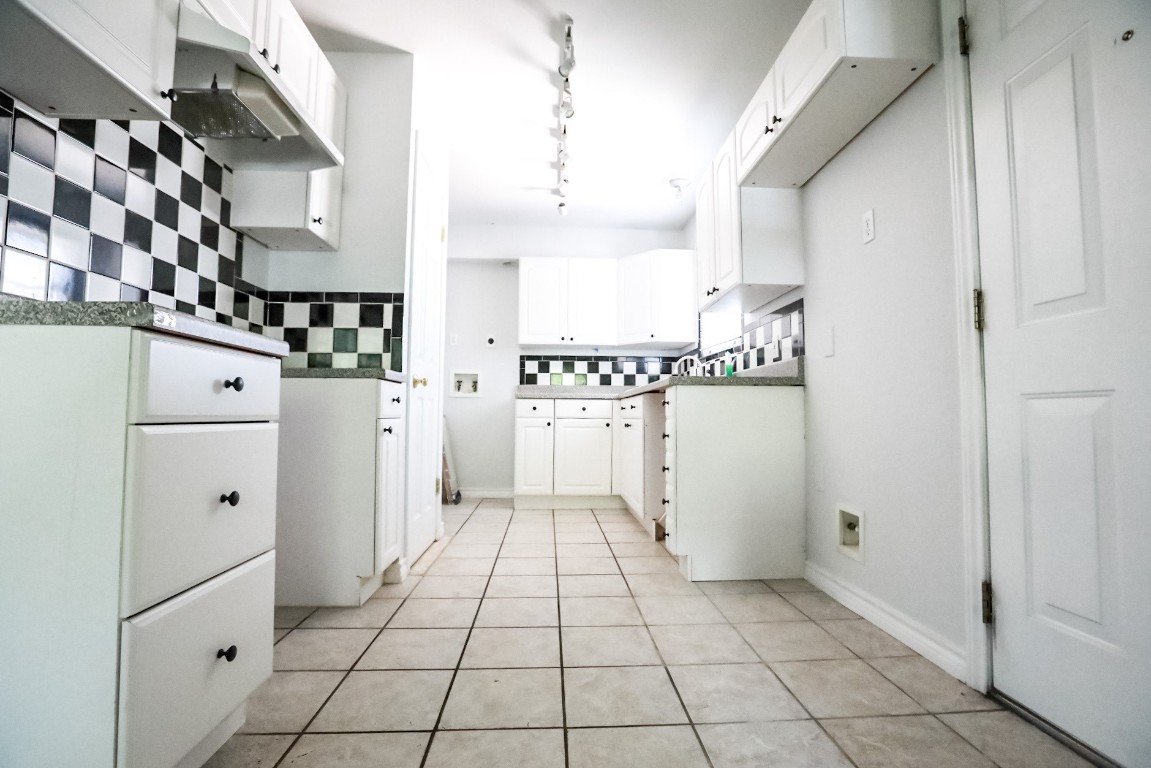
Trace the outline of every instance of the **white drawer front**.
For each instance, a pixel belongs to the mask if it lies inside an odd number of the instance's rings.
[[[378,418],[398,418],[403,416],[405,407],[404,385],[400,383],[381,381],[379,387],[379,396]]]
[[[245,424],[132,426],[128,435],[121,607],[122,616],[129,616],[275,546],[275,534],[278,425],[274,423]]]
[[[555,401],[555,418],[612,418],[612,404],[617,401],[607,400],[586,400],[567,399]]]
[[[555,415],[554,400],[548,399],[516,399],[516,417],[521,418],[544,417],[552,417]]]
[[[279,412],[280,361],[276,358],[168,337],[159,334],[137,333],[133,341],[129,420],[133,423],[154,423],[259,420],[275,420]]]
[[[623,407],[621,412],[630,417],[641,418],[644,416],[645,396],[635,396],[618,402]]]
[[[119,740],[119,767],[124,768],[170,768],[240,704],[272,673],[274,578],[274,553],[269,552],[161,605],[122,623]],[[217,654],[234,646],[237,652],[231,662]]]

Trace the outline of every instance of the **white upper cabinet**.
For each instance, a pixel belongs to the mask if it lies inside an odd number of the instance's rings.
[[[0,4],[0,65],[5,90],[50,117],[95,117],[125,119],[168,119],[171,103],[160,95],[172,87],[180,0],[6,0]]]
[[[715,207],[714,291],[721,294],[742,281],[742,275],[740,227],[740,200],[736,180],[734,135],[729,135],[713,162],[713,172]]]
[[[233,227],[274,250],[333,251],[339,246],[342,193],[343,167],[337,166],[311,172],[236,170],[233,177],[234,191],[231,223]]]
[[[695,253],[689,250],[661,249],[619,259],[619,330],[618,343],[624,346],[681,346],[697,342],[697,305],[695,293]]]
[[[323,135],[327,136],[342,154],[344,148],[346,125],[347,94],[345,88],[327,58],[321,54],[317,57],[316,66],[314,105],[313,112],[317,130]]]
[[[697,301],[700,310],[711,303],[711,298],[715,292],[715,208],[713,172],[714,165],[709,167],[697,186],[696,211]]]
[[[519,340],[521,344],[598,346],[616,344],[616,303],[617,287],[616,262],[612,259],[527,258],[520,260],[519,312]]]
[[[321,55],[319,48],[290,0],[269,0],[268,6],[266,47],[268,61],[283,80],[284,84],[297,98],[309,115],[314,115],[315,79],[318,59]]]
[[[217,22],[253,41],[262,41],[266,39],[266,29],[268,0],[197,0],[200,6]]]
[[[736,126],[737,177],[744,186],[801,187],[876,116],[939,58],[938,3],[933,0],[813,0]]]

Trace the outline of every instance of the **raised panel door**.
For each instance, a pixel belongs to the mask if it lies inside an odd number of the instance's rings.
[[[617,265],[615,259],[592,258],[588,259],[569,259],[567,269],[567,334],[561,334],[561,339],[564,343],[582,345],[611,345],[617,343]]]
[[[520,259],[519,274],[519,340],[521,344],[560,344],[562,336],[566,335],[566,303],[567,299],[566,282],[567,263],[565,259],[551,258]]]
[[[846,50],[843,11],[843,0],[814,0],[779,55],[773,68],[776,76],[777,111],[782,121],[779,125],[786,128],[787,122],[803,105],[833,69]]]
[[[277,71],[284,85],[292,93],[308,115],[312,115],[314,108],[314,82],[318,57],[320,56],[319,48],[290,0],[270,0],[268,20],[268,60]]]
[[[715,254],[716,250],[715,235],[715,200],[714,195],[715,187],[713,177],[710,170],[699,183],[696,200],[696,255],[697,277],[696,293],[698,306],[702,310],[715,301]]]
[[[653,257],[651,251],[619,259],[618,280],[618,313],[619,329],[618,342],[623,345],[643,343],[652,340],[655,336],[655,326],[653,280],[656,276],[652,271]]]
[[[517,418],[515,424],[514,459],[514,492],[519,495],[551,495],[553,491],[553,438],[554,430],[552,418],[544,417],[535,418]]]
[[[734,133],[728,137],[713,163],[713,172],[715,188],[715,262],[714,282],[719,295],[742,281],[741,263],[740,200],[736,175]]]
[[[776,72],[773,68],[766,77],[737,123],[735,130],[736,158],[737,176],[741,179],[753,168],[766,151],[778,133],[779,124],[783,120],[776,112]]]
[[[402,527],[403,523],[403,483],[404,449],[403,420],[399,418],[377,419],[376,512],[374,574],[380,573],[403,555]]]
[[[695,254],[689,250],[679,251],[658,251],[653,254],[651,281],[653,332],[650,340],[678,344],[698,343],[698,314],[696,294]]]
[[[556,419],[554,450],[554,495],[611,495],[612,439],[611,419],[590,418],[586,419]]]

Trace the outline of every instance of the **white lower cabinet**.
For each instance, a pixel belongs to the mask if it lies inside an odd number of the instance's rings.
[[[662,514],[662,506],[664,443],[663,437],[664,419],[663,393],[653,393],[620,400],[614,418],[613,471],[613,492],[621,496],[629,510],[642,522],[658,519]]]
[[[0,358],[19,375],[0,376],[0,598],[5,628],[0,638],[0,764],[32,768],[80,765],[104,768],[163,768],[202,763],[243,723],[243,701],[271,674],[277,426],[279,365],[275,357],[128,327],[0,326]],[[172,377],[168,362],[188,358],[200,362],[194,375]],[[235,342],[266,350],[268,342],[237,332]]]
[[[586,418],[557,418],[555,431],[553,493],[557,495],[611,495],[612,430],[610,418]]]
[[[610,496],[613,492],[612,458],[613,454],[612,400],[565,400],[523,399],[516,402],[514,491],[517,496]]]
[[[400,576],[406,569],[403,547],[404,479],[404,384],[371,378],[284,378],[283,383],[276,539],[278,558],[275,593],[277,606],[360,606],[381,583],[384,571],[399,561]]]
[[[553,491],[553,483],[554,429],[552,417],[528,417],[516,419],[515,432],[515,464],[514,469],[515,485],[514,492],[518,495],[550,495]]]

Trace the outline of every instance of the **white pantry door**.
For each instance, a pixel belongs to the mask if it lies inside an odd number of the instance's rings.
[[[439,486],[442,468],[443,352],[443,319],[445,307],[446,213],[446,172],[440,165],[443,155],[435,153],[435,147],[424,134],[417,134],[415,148],[408,309],[409,328],[407,338],[409,383],[407,425],[408,442],[407,505],[405,551],[409,563],[414,563],[433,542],[438,533],[441,505]]]
[[[986,303],[985,357],[987,396],[991,569],[994,590],[993,687],[1118,762],[1132,767],[1151,765],[1151,417],[1151,19],[1151,1],[1138,0],[969,0],[970,50],[982,279]]]

